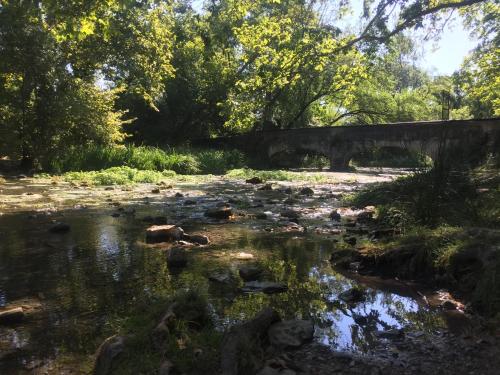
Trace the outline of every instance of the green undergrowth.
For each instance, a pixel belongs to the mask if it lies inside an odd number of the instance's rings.
[[[135,183],[157,183],[163,180],[174,178],[177,174],[173,171],[169,170],[165,170],[161,172],[152,170],[140,170],[128,167],[114,167],[99,171],[77,172],[68,172],[63,175],[64,180],[68,182],[83,182],[92,185],[121,185]]]
[[[333,178],[326,175],[327,174],[312,172],[296,172],[281,170],[258,170],[247,168],[243,168],[239,169],[234,169],[225,174],[226,178],[243,179],[249,179],[253,177],[258,177],[265,181],[304,181],[320,183],[335,182]]]
[[[419,172],[392,182],[372,186],[346,199],[345,204],[361,207],[375,204],[377,211],[377,223],[380,227],[394,229],[397,235],[379,242],[363,244],[363,252],[366,260],[376,272],[408,279],[416,279],[434,282],[450,288],[470,301],[476,309],[489,317],[500,313],[500,231],[500,176],[498,164],[486,164],[481,167],[470,170],[449,170],[444,173],[431,169]]]
[[[171,170],[183,175],[204,174],[222,174],[231,169],[244,166],[246,161],[244,155],[236,150],[186,149],[169,149],[165,150],[157,147],[127,145],[129,146],[97,146],[74,148],[51,162],[49,172],[58,174],[75,171],[98,171],[116,167],[128,167],[140,170],[157,171]]]
[[[434,229],[423,227],[414,228],[403,236],[396,237],[388,241],[378,243],[365,249],[365,254],[374,267],[380,272],[389,276],[407,279],[415,279],[422,280],[451,288],[460,296],[470,301],[476,310],[488,316],[493,316],[500,312],[500,290],[498,286],[500,282],[500,231],[486,228],[467,228],[442,225]]]
[[[193,290],[180,290],[173,297],[154,299],[145,298],[136,303],[133,311],[124,319],[116,323],[115,329],[119,334],[128,336],[125,355],[121,356],[116,366],[111,373],[116,375],[157,374],[165,358],[175,365],[176,373],[201,373],[214,374],[218,372],[219,364],[219,350],[222,338],[222,333],[215,329],[209,315],[207,300],[201,293]],[[172,309],[176,317],[167,323],[167,331],[159,335],[154,333],[156,327],[169,308],[175,302],[176,306]]]

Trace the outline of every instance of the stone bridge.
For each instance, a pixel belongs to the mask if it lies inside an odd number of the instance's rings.
[[[305,128],[259,132],[253,132],[243,135],[225,138],[217,138],[209,141],[210,146],[221,146],[238,148],[243,151],[273,159],[279,155],[291,157],[301,154],[310,154],[323,155],[329,157],[331,170],[344,170],[348,168],[350,160],[357,154],[375,148],[399,148],[429,156],[433,159],[437,158],[440,152],[451,150],[458,151],[460,157],[467,157],[471,150],[478,152],[500,152],[500,119],[487,119],[485,120],[462,120],[383,124],[379,125],[360,125],[327,127]]]

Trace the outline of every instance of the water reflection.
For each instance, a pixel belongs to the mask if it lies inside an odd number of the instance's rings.
[[[0,341],[11,341],[11,346],[24,348],[0,357],[0,370],[15,368],[33,356],[43,358],[51,357],[62,351],[76,355],[87,355],[93,352],[102,338],[113,331],[112,321],[118,317],[126,317],[137,298],[169,295],[176,289],[195,285],[197,289],[208,294],[213,314],[220,328],[254,316],[263,307],[269,305],[278,310],[283,318],[302,318],[315,320],[317,341],[336,349],[367,351],[375,340],[375,331],[404,327],[421,330],[430,330],[442,325],[439,315],[418,305],[413,299],[378,290],[367,288],[365,301],[350,307],[338,299],[339,294],[358,283],[335,272],[327,261],[334,244],[330,240],[312,235],[273,234],[234,224],[205,226],[204,232],[214,239],[214,244],[204,249],[191,251],[187,268],[174,272],[168,269],[162,249],[147,247],[143,242],[145,222],[129,217],[112,218],[106,210],[65,211],[63,219],[72,226],[71,232],[64,235],[53,235],[46,232],[51,220],[47,217],[30,219],[27,214],[19,213],[0,217],[2,240],[0,244],[0,305],[4,306],[23,298],[31,297],[40,298],[44,311],[38,318],[15,330],[25,332],[23,337],[29,337],[29,345],[17,337],[10,329],[0,326]],[[274,295],[238,293],[242,282],[236,275],[238,266],[245,262],[236,260],[230,255],[242,251],[252,253],[264,271],[262,279],[283,282],[288,285],[288,292]],[[235,276],[230,285],[209,282],[208,277],[212,271],[227,270]],[[138,215],[161,215],[161,207],[138,208]],[[186,229],[197,230],[199,226]]]

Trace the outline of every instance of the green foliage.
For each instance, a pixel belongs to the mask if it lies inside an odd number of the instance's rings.
[[[50,171],[57,173],[72,171],[96,171],[113,167],[126,166],[140,170],[162,171],[171,170],[181,174],[223,174],[229,169],[244,166],[245,158],[243,154],[236,150],[211,150],[181,149],[177,152],[174,148],[167,151],[155,147],[143,146],[138,147],[129,145],[125,147],[121,146],[110,146],[104,147],[100,146],[80,147],[71,149],[65,154],[52,161]]]
[[[176,176],[176,172],[169,170],[165,170],[161,172],[148,170],[140,170],[128,167],[114,167],[100,171],[80,172],[66,172],[63,176],[66,181],[72,181],[85,182],[94,185],[121,185],[133,183],[156,183],[168,178],[172,178]]]
[[[329,181],[333,183],[333,178],[321,173],[301,172],[293,172],[281,170],[268,171],[262,170],[256,170],[248,168],[244,168],[240,169],[234,169],[225,174],[227,178],[248,179],[254,177],[258,177],[265,181],[273,180],[276,181],[307,181],[320,183]]]

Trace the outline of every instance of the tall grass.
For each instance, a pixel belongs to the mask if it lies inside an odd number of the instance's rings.
[[[222,174],[231,169],[244,166],[245,158],[240,152],[233,150],[229,151],[215,150],[185,150],[177,151],[173,149],[166,151],[160,148],[145,146],[130,146],[96,146],[76,148],[57,159],[52,161],[50,168],[52,173],[60,173],[78,171],[98,171],[111,168],[124,166],[139,170],[161,171],[170,170],[180,174]]]

